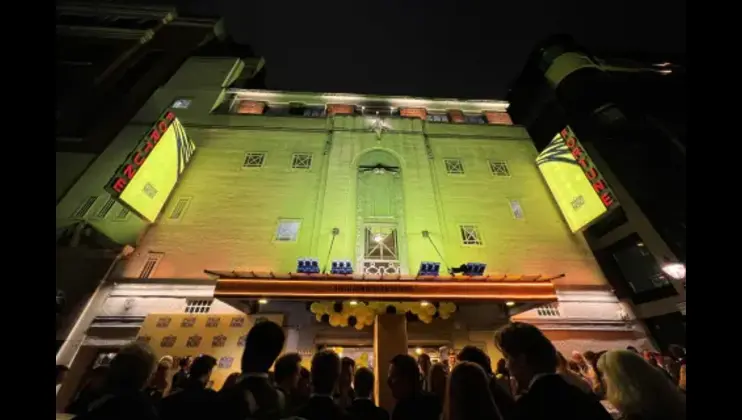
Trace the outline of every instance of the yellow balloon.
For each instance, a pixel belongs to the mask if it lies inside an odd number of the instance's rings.
[[[358,323],[355,325],[355,329],[360,331],[361,330],[365,327],[365,325],[360,323]]]
[[[368,367],[368,354],[364,352],[359,357],[357,363],[359,367]]]
[[[322,320],[323,314],[319,313],[315,314],[315,317],[318,322],[321,322]]]
[[[424,308],[424,314],[428,315],[432,317],[435,314],[436,310],[435,306],[433,305],[429,305],[425,307]]]
[[[317,314],[321,312],[323,308],[321,304],[318,302],[313,302],[310,307],[310,311],[315,314]]]
[[[440,318],[444,320],[449,319],[451,316],[452,315],[447,312],[444,312],[439,314]]]

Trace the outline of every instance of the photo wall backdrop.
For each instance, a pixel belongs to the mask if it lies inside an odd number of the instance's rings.
[[[178,360],[186,356],[195,357],[204,353],[216,358],[218,363],[212,374],[211,387],[216,390],[220,389],[228,375],[241,370],[241,357],[244,349],[245,337],[254,324],[268,320],[283,325],[283,314],[262,314],[258,316],[239,314],[149,314],[145,319],[137,336],[138,340],[148,342],[159,358],[169,354],[176,360],[169,377],[169,381],[177,370]]]

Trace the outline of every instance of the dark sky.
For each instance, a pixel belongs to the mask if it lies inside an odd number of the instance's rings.
[[[580,42],[595,50],[616,50],[667,53],[685,53],[685,0],[634,0],[612,1],[578,0],[460,0],[444,2],[440,0],[304,1],[290,0],[185,0],[191,10],[216,12],[224,17],[229,31],[238,42],[250,44],[267,62],[267,83],[268,89],[389,94],[417,96],[503,99],[509,85],[520,71],[528,54],[536,42],[553,33],[570,33]]]

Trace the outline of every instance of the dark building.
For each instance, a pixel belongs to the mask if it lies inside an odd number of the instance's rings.
[[[577,45],[568,36],[557,36],[546,41],[534,49],[522,73],[509,91],[510,115],[515,123],[526,127],[539,151],[554,147],[555,134],[562,132],[578,139],[581,147],[569,149],[578,161],[581,152],[588,156],[593,167],[582,166],[588,179],[597,175],[610,187],[611,195],[604,213],[581,229],[617,296],[631,303],[637,316],[643,320],[659,346],[664,349],[671,343],[685,344],[686,184],[685,180],[686,126],[687,109],[685,67],[682,58],[655,57],[613,53],[595,54]]]
[[[187,59],[196,56],[205,58],[225,56],[241,58],[244,66],[239,82],[252,87],[262,87],[263,60],[255,57],[250,47],[234,44],[224,31],[219,19],[181,16],[173,5],[142,6],[133,1],[111,1],[107,2],[63,3],[56,5],[56,203],[63,199],[77,179],[115,138],[158,89],[169,81]],[[114,243],[98,232],[90,221],[101,220],[112,208],[112,200],[97,212],[91,211],[95,200],[89,200],[74,212],[76,223],[56,228],[56,278],[57,300],[56,328],[58,344],[68,335],[98,284],[113,271],[117,262],[132,250]],[[175,108],[187,108],[191,102],[187,96],[173,98],[171,106]]]
[[[174,6],[152,6],[130,5],[112,2],[64,2],[56,4],[56,138],[57,166],[65,166],[65,170],[57,174],[56,197],[58,201],[77,177],[110,142],[158,87],[167,81],[187,58],[199,48],[220,37],[222,31],[217,19],[192,18],[179,16]]]

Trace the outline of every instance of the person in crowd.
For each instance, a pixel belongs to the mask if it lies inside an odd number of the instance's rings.
[[[678,345],[673,344],[668,347],[668,352],[673,362],[671,365],[671,374],[678,384],[680,380],[680,372],[685,364],[686,356],[686,352],[684,348]]]
[[[514,394],[511,384],[511,376],[507,368],[506,361],[501,357],[496,364],[495,377],[496,381],[503,390],[512,398]]]
[[[448,375],[445,366],[441,363],[436,363],[431,366],[427,382],[429,383],[429,390],[426,391],[436,395],[439,399],[439,401],[444,401]]]
[[[339,356],[332,350],[326,349],[320,351],[313,356],[311,364],[311,373],[313,392],[307,403],[298,411],[297,416],[310,420],[346,420],[350,419],[350,415],[336,403],[333,398],[333,393],[337,386],[341,369]]]
[[[80,392],[70,405],[66,408],[65,412],[71,414],[79,415],[87,412],[89,404],[103,396],[102,392],[104,387],[106,378],[108,371],[108,366],[101,365],[94,368],[91,373],[90,376]]]
[[[446,409],[444,417],[445,420],[498,420],[503,418],[500,413],[491,392],[487,392],[492,382],[490,377],[478,363],[462,361],[459,357],[459,361],[452,370],[447,388],[445,405]]]
[[[630,345],[626,347],[626,350],[631,351],[637,354],[639,354],[639,350],[635,347]]]
[[[631,352],[622,350],[608,351],[599,359],[598,368],[602,373],[606,390],[606,399],[618,409],[626,420],[686,420],[686,400],[681,391],[660,372],[641,357]]]
[[[649,351],[650,350],[646,350],[642,352],[642,356],[646,362],[647,361],[651,365],[656,366],[656,361],[653,356],[653,352]]]
[[[431,365],[431,360],[428,354],[423,352],[419,355],[417,360],[420,370],[422,381],[422,390],[429,392],[431,391],[430,386],[428,382],[428,378],[430,373]]]
[[[274,368],[274,378],[276,384],[286,397],[286,408],[288,412],[292,413],[299,409],[301,404],[296,397],[297,386],[299,381],[301,368],[301,356],[297,353],[287,353],[277,359]]]
[[[572,355],[572,359],[578,366],[577,372],[581,374],[583,377],[588,378],[590,377],[589,370],[590,370],[590,366],[583,354],[577,351],[573,351]]]
[[[568,368],[573,372],[580,376],[580,377],[584,379],[586,378],[582,375],[581,370],[579,365],[575,360],[571,359],[567,361],[568,365]]]
[[[355,420],[389,420],[389,413],[384,409],[377,406],[372,400],[372,396],[374,385],[374,374],[369,368],[361,367],[355,372],[354,379],[354,388],[356,396],[348,409],[348,411]]]
[[[416,361],[411,355],[401,354],[396,356],[391,360],[387,382],[396,401],[395,407],[391,416],[391,420],[438,420],[442,411],[442,402],[438,396],[422,391],[419,369]]]
[[[157,365],[155,373],[151,379],[146,391],[156,404],[164,397],[169,387],[168,378],[168,374],[174,363],[172,356],[166,355],[160,359]]]
[[[186,357],[182,358],[178,361],[179,369],[173,376],[172,380],[172,384],[171,391],[175,391],[183,388],[188,378],[188,370],[190,362],[190,357]]]
[[[302,366],[300,370],[299,378],[293,400],[297,408],[303,407],[309,399],[311,395],[311,376],[310,371],[306,368]]]
[[[219,393],[223,393],[227,391],[236,385],[237,382],[240,377],[240,373],[238,372],[233,372],[228,375],[219,391]]]
[[[457,356],[458,361],[465,361],[474,363],[480,366],[486,374],[488,381],[488,386],[493,399],[500,412],[504,418],[509,418],[514,408],[514,401],[510,394],[499,385],[491,369],[490,357],[481,349],[475,346],[468,345],[463,348]]]
[[[513,420],[546,420],[559,419],[582,420],[608,420],[612,418],[601,404],[593,397],[568,384],[556,372],[558,363],[556,349],[549,339],[535,326],[520,322],[513,322],[502,327],[496,331],[494,338],[495,345],[504,356],[510,373],[514,377],[519,388],[526,392],[516,400],[512,417]]]
[[[586,359],[589,365],[588,374],[587,379],[589,380],[593,394],[595,394],[600,400],[604,399],[604,391],[603,387],[602,376],[600,372],[597,367],[597,363],[600,356],[606,352],[604,351],[600,351],[596,353],[592,352]]]
[[[284,348],[285,336],[283,329],[277,324],[270,321],[263,321],[254,325],[247,334],[241,361],[242,374],[232,387],[219,394],[218,403],[218,415],[210,416],[221,420],[268,419],[281,419],[285,414],[285,397],[281,391],[272,385],[268,372]]]
[[[172,392],[160,402],[159,411],[162,420],[199,420],[211,417],[216,403],[217,393],[206,387],[217,361],[214,357],[207,355],[200,355],[193,362],[190,368],[188,376],[179,389]]]
[[[589,382],[580,375],[570,369],[566,359],[561,352],[557,352],[558,363],[556,372],[568,383],[576,387],[587,394],[592,394],[592,389]]]
[[[350,406],[355,396],[352,386],[355,367],[355,361],[349,357],[343,357],[341,360],[341,369],[336,392],[334,394],[334,398],[335,400],[341,408],[346,409]]]
[[[142,342],[133,342],[123,347],[110,363],[106,379],[101,393],[103,396],[90,404],[87,412],[75,417],[76,420],[158,420],[158,416],[153,402],[143,390],[156,369],[157,361],[155,354],[149,346]]]
[[[661,361],[660,365],[669,375],[673,383],[677,384],[679,380],[679,376],[680,366],[671,356],[661,356]]]

